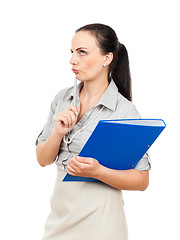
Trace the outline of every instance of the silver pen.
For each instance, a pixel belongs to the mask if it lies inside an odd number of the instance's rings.
[[[76,93],[77,89],[76,91],[77,87],[77,78],[75,76],[74,81],[74,92],[73,105],[76,106]]]

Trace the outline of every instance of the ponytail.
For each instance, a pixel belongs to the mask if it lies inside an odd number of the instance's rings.
[[[130,101],[132,101],[132,92],[131,79],[129,66],[129,62],[128,53],[125,46],[124,45],[119,43],[119,48],[115,57],[113,61],[112,60],[112,65],[110,65],[108,75],[108,80],[110,81],[111,77],[113,79],[118,89],[119,93],[120,93],[126,98]]]

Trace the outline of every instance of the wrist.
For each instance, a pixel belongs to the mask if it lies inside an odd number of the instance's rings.
[[[52,133],[51,133],[53,137],[57,139],[57,140],[61,140],[64,136],[65,135],[60,134],[55,131],[55,129],[53,129]]]
[[[104,176],[106,169],[106,167],[102,166],[104,165],[99,164],[99,167],[98,167],[94,177],[95,178],[99,180],[103,179],[102,178],[102,176]]]

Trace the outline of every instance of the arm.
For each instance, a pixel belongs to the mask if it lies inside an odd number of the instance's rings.
[[[45,142],[39,143],[36,149],[37,160],[39,164],[43,167],[47,165],[51,164],[55,161],[59,151],[60,145],[64,135],[65,135],[70,131],[71,131],[77,121],[77,118],[79,109],[72,105],[70,105],[68,109],[61,112],[56,116],[55,125],[53,130],[51,134],[46,140]]]
[[[143,191],[148,187],[149,181],[149,171],[139,171],[135,169],[125,170],[115,170],[107,168],[101,165],[101,167],[98,172],[96,178],[105,183],[115,188],[123,190],[138,190]]]
[[[75,155],[69,162],[67,167],[68,173],[74,176],[79,176],[96,178],[97,179],[117,189],[126,190],[138,190],[142,191],[146,189],[148,187],[149,181],[149,171],[139,171],[135,169],[125,170],[116,170],[107,168],[100,164],[97,160],[93,158],[89,158],[81,157]]]
[[[38,144],[36,150],[36,154],[38,163],[43,167],[44,167],[47,165],[48,165],[52,164],[55,160],[58,154],[59,149],[61,141],[63,137],[63,135],[60,135],[55,132],[55,130],[53,130],[52,133],[46,141]]]

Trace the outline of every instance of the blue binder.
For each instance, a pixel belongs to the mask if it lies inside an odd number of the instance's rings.
[[[133,169],[148,150],[166,126],[165,122],[161,119],[118,119],[114,120],[100,120],[97,125],[93,132],[87,141],[78,156],[86,157],[90,157],[95,158],[98,162],[104,166],[112,169],[121,170]],[[63,180],[64,181],[81,181],[96,182],[100,180],[92,178],[74,176],[67,174]]]

